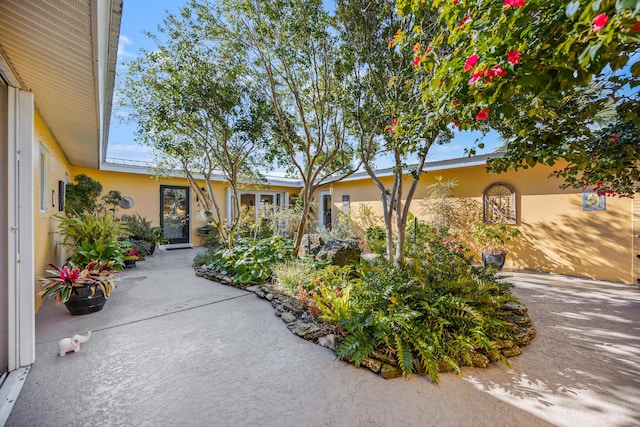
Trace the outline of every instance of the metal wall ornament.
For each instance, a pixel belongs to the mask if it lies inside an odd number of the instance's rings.
[[[516,194],[514,189],[510,184],[500,182],[492,184],[485,189],[483,193],[483,223],[508,224],[517,224],[516,199]]]

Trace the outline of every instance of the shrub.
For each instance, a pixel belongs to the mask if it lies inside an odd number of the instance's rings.
[[[151,222],[147,220],[139,214],[133,215],[122,215],[120,219],[126,226],[129,232],[131,239],[138,240],[143,240],[155,246],[157,244],[163,241],[163,233],[161,227],[152,227]]]
[[[362,279],[351,280],[351,285],[337,291],[321,282],[313,298],[315,302],[313,309],[321,319],[331,322],[345,335],[336,350],[338,357],[350,357],[358,365],[375,350],[396,358],[405,376],[411,372],[425,372],[437,384],[440,363],[446,363],[459,372],[459,363],[471,363],[472,352],[495,353],[493,341],[511,338],[511,324],[500,320],[501,306],[507,301],[516,299],[509,293],[510,285],[497,278],[492,272],[474,268],[456,251],[434,238],[429,244],[429,251],[399,267],[392,266],[380,259],[368,264],[362,264],[358,272]]]
[[[109,241],[97,241],[93,242],[87,241],[82,241],[79,245],[75,245],[73,249],[73,253],[67,261],[83,268],[93,261],[98,261],[102,264],[113,263],[114,269],[121,270],[124,263],[124,252],[117,242]]]
[[[320,286],[324,286],[330,289],[342,289],[346,287],[353,278],[353,267],[349,265],[342,267],[315,261],[311,258],[304,258],[288,260],[283,263],[275,265],[273,269],[273,275],[276,286],[291,295],[299,295],[301,286],[307,292],[318,292]]]
[[[386,252],[386,233],[384,228],[379,226],[375,226],[367,229],[365,233],[365,239],[366,243],[372,252],[377,254],[384,255]]]
[[[206,266],[217,271],[221,274],[232,276],[233,283],[248,283],[254,281],[263,281],[271,278],[273,266],[291,257],[293,245],[290,240],[275,236],[269,238],[253,241],[254,240],[238,239],[233,248],[220,250],[210,253],[211,262]]]
[[[93,212],[96,208],[97,203],[96,202],[98,197],[101,193],[103,188],[99,182],[84,174],[79,174],[74,179],[75,184],[68,184],[65,188],[65,213],[72,215],[77,215],[83,212]]]
[[[81,212],[77,216],[55,215],[54,218],[60,221],[56,234],[62,237],[62,243],[72,248],[73,254],[70,258],[73,262],[82,267],[94,260],[99,260],[104,263],[114,261],[116,265],[122,265],[122,252],[118,244],[118,239],[127,235],[127,230],[123,223],[114,219],[113,214],[93,215],[87,212]]]
[[[303,258],[301,259],[293,259],[274,265],[273,269],[272,269],[275,285],[282,290],[291,295],[297,295],[299,285],[303,285],[309,283],[313,280],[315,271],[316,271],[313,260],[310,258]]]

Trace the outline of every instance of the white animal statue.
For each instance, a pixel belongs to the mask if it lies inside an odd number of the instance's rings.
[[[91,331],[87,331],[89,332],[85,336],[77,334],[70,338],[64,338],[60,340],[59,345],[59,356],[65,356],[65,354],[72,351],[74,352],[78,352],[81,344],[83,344],[87,342],[91,336]]]

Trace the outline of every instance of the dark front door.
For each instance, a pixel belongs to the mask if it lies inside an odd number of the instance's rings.
[[[190,187],[160,185],[160,206],[161,214],[160,223],[163,230],[165,239],[168,240],[169,244],[188,243],[190,234],[189,214],[190,210],[189,202],[190,198]]]

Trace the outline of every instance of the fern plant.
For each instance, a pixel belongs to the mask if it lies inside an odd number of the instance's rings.
[[[351,358],[357,366],[374,351],[383,352],[395,358],[404,375],[414,372],[426,373],[436,385],[439,381],[438,366],[442,363],[448,364],[459,373],[461,363],[471,364],[473,352],[491,352],[495,341],[511,338],[510,325],[500,319],[500,308],[506,301],[515,299],[509,292],[509,286],[490,272],[474,268],[464,258],[441,246],[399,267],[391,266],[382,261],[363,266],[360,271],[363,280],[354,283],[348,295],[348,302],[340,300],[340,316],[334,316],[333,320],[346,334],[337,348],[337,356]],[[321,310],[323,314],[338,312],[329,305],[338,299],[332,298],[319,298],[318,305],[327,304],[327,308]]]

